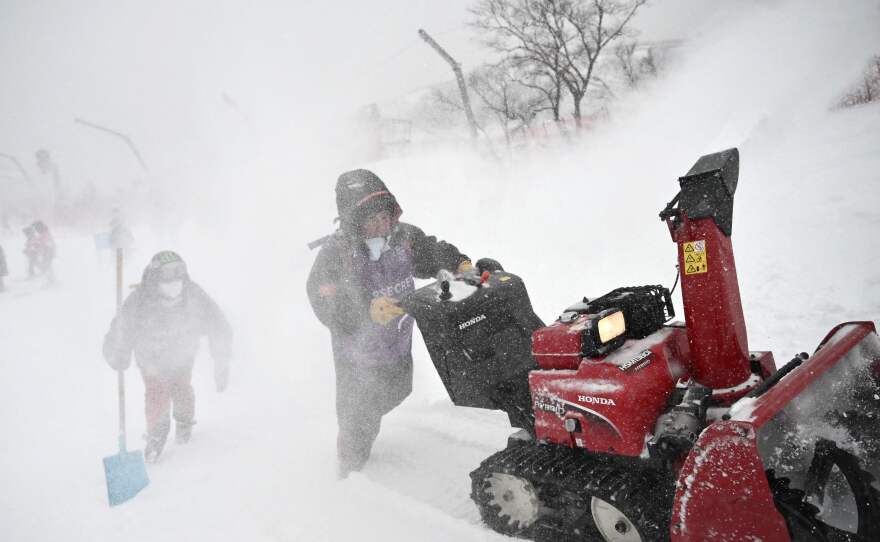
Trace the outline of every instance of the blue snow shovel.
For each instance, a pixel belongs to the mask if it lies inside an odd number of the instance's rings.
[[[126,450],[125,407],[125,395],[124,374],[123,370],[118,370],[119,430],[118,442],[120,451],[115,455],[103,458],[108,494],[109,505],[114,506],[128,501],[149,484],[143,453],[139,450],[130,452]],[[123,256],[122,249],[118,248],[116,252],[117,298],[117,315],[122,302],[122,266]]]

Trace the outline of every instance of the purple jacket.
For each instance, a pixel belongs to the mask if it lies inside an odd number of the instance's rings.
[[[370,319],[369,308],[371,299],[384,296],[398,298],[414,289],[414,277],[431,278],[441,269],[456,269],[460,262],[467,259],[452,245],[426,235],[419,228],[399,222],[389,240],[389,249],[375,262],[369,261],[364,243],[341,234],[334,235],[321,249],[312,268],[307,284],[307,291],[315,314],[331,331],[334,353],[337,363],[358,367],[377,367],[407,362],[411,357],[413,319],[407,315],[395,318],[387,325],[377,324]]]

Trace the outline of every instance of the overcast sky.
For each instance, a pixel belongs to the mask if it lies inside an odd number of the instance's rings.
[[[447,65],[416,36],[417,28],[425,28],[466,66],[479,64],[483,52],[466,25],[473,0],[385,0],[378,2],[258,1],[229,0],[149,1],[94,0],[71,2],[36,0],[3,0],[0,4],[0,61],[3,83],[0,87],[0,151],[29,156],[42,145],[70,155],[100,151],[107,142],[72,123],[76,115],[125,131],[148,149],[157,148],[171,136],[184,141],[201,133],[219,111],[236,115],[222,98],[224,92],[245,115],[262,125],[312,122],[316,117],[348,112],[365,103],[386,101],[411,90],[452,77]],[[641,22],[648,40],[678,36],[709,10],[696,0],[672,0],[646,10]]]
[[[423,27],[467,67],[479,65],[485,53],[467,25],[474,0],[291,1],[287,0],[154,0],[150,1],[88,0],[73,2],[38,0],[0,0],[0,65],[3,69],[0,90],[0,152],[17,155],[33,170],[33,152],[42,146],[51,150],[71,183],[81,183],[110,170],[124,178],[140,174],[136,163],[121,142],[73,123],[77,116],[125,132],[135,140],[157,177],[191,178],[199,157],[254,152],[240,146],[249,143],[275,154],[329,147],[323,131],[333,131],[334,118],[349,116],[359,107],[372,102],[386,103],[421,87],[451,79],[449,67],[416,36]],[[695,0],[653,0],[635,20],[644,41],[653,41],[716,33],[720,12],[739,13],[762,3],[754,0],[719,3]],[[243,134],[260,133],[246,142]]]

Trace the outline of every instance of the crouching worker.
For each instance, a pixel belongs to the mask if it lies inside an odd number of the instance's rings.
[[[340,224],[339,230],[325,241],[313,265],[307,284],[307,292],[316,316],[330,330],[336,377],[336,404],[338,423],[337,451],[340,478],[362,468],[368,459],[383,416],[403,401],[412,391],[412,359],[411,350],[413,321],[396,303],[402,295],[414,290],[414,277],[431,278],[442,269],[465,271],[471,267],[470,261],[454,246],[427,235],[417,227],[398,221],[402,211],[394,196],[374,173],[362,169],[343,173],[336,184],[336,201]]]
[[[163,449],[170,430],[170,416],[173,406],[173,417],[176,423],[175,441],[181,444],[189,441],[195,420],[195,397],[191,381],[192,371],[201,336],[207,336],[214,363],[215,384],[218,392],[224,391],[228,383],[232,341],[232,330],[220,309],[204,290],[189,278],[185,262],[175,252],[166,251],[155,254],[144,272],[141,284],[128,296],[111,325],[104,342],[103,353],[108,364],[117,371],[129,368],[133,352],[144,382],[147,441],[144,453],[147,461],[156,461]]]

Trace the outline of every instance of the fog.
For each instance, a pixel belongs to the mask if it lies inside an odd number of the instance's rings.
[[[0,453],[0,530],[8,540],[341,540],[502,540],[483,524],[469,497],[469,471],[505,444],[509,428],[503,414],[452,407],[416,333],[414,392],[385,422],[366,470],[340,482],[335,471],[334,379],[328,331],[312,316],[304,285],[314,257],[305,244],[334,230],[336,176],[348,169],[367,166],[383,178],[404,209],[402,219],[454,243],[472,258],[494,257],[525,280],[537,314],[547,322],[578,298],[637,283],[673,285],[676,253],[658,213],[677,191],[677,180],[703,154],[735,146],[742,152],[733,237],[751,349],[774,351],[778,365],[798,351],[811,351],[831,326],[846,320],[875,320],[880,312],[880,186],[880,108],[875,104],[840,111],[833,106],[880,48],[880,6],[875,2],[737,1],[709,7],[698,1],[653,2],[634,21],[645,40],[682,40],[658,78],[610,102],[608,118],[574,141],[560,138],[498,159],[483,145],[446,141],[369,163],[351,152],[353,116],[366,103],[386,103],[452,78],[448,66],[415,35],[424,27],[468,68],[486,57],[467,24],[469,1],[303,2],[54,2],[6,0],[0,4],[0,152],[16,156],[36,178],[35,150],[49,148],[69,191],[95,185],[107,209],[56,231],[58,284],[50,287],[26,279],[21,226],[39,217],[23,213],[0,238],[9,263],[8,291],[0,295],[0,422],[7,445]],[[214,393],[210,358],[203,349],[196,366],[197,427],[188,447],[170,445],[162,462],[150,468],[151,485],[129,503],[108,509],[100,459],[115,452],[116,410],[115,374],[101,360],[101,342],[114,312],[112,264],[94,249],[93,235],[105,229],[113,206],[122,208],[134,231],[136,246],[126,261],[126,283],[137,282],[151,255],[163,248],[181,252],[193,277],[221,305],[236,332],[236,348],[229,391]],[[143,428],[143,386],[136,371],[127,372],[129,447],[138,449]],[[130,136],[148,167],[144,170],[122,140],[73,121],[78,117]]]

